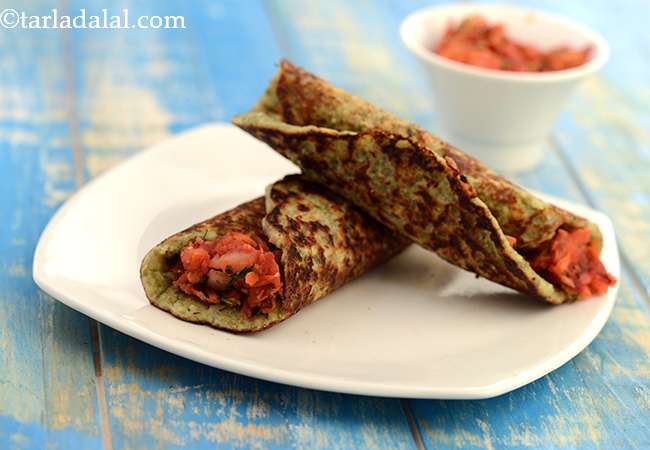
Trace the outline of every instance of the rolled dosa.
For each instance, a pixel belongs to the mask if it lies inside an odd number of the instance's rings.
[[[197,224],[166,239],[149,251],[141,264],[141,280],[147,297],[153,305],[181,319],[236,333],[260,331],[286,319],[300,310],[401,251],[407,244],[407,240],[394,233],[346,201],[315,184],[293,175],[269,186],[265,195]],[[243,239],[242,248],[256,247],[258,254],[272,253],[279,270],[280,286],[270,299],[269,305],[244,311],[246,296],[253,289],[244,283],[245,277],[252,268],[235,282],[244,292],[234,292],[239,299],[228,298],[229,293],[237,289],[231,286],[220,291],[208,287],[206,279],[191,285],[179,283],[180,277],[184,275],[186,266],[181,257],[183,249],[206,247],[224,237],[231,235]]]
[[[260,139],[301,168],[305,177],[326,186],[353,203],[394,231],[435,252],[449,262],[498,283],[553,303],[561,303],[601,293],[615,281],[605,270],[598,256],[602,245],[602,236],[596,224],[544,201],[493,172],[478,161],[424,130],[370,104],[283,60],[278,72],[252,111],[234,118],[233,123]]]

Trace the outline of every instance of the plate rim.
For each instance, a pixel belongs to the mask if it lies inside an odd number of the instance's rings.
[[[233,125],[223,122],[214,122],[194,127],[147,147],[91,180],[76,191],[54,213],[41,233],[34,252],[32,271],[34,281],[39,288],[54,299],[79,312],[103,324],[148,344],[196,362],[227,371],[276,383],[324,391],[370,396],[430,399],[449,399],[466,400],[491,398],[513,391],[538,379],[560,367],[575,357],[589,345],[600,332],[609,318],[617,299],[620,281],[611,289],[606,297],[611,297],[596,314],[589,326],[589,331],[562,350],[542,361],[534,368],[523,371],[499,381],[479,386],[460,387],[405,386],[393,383],[363,382],[305,372],[295,372],[240,360],[211,352],[153,331],[120,317],[109,311],[90,308],[82,301],[67,295],[56,287],[55,283],[47,277],[42,254],[44,246],[52,239],[51,235],[56,225],[79,200],[101,180],[155,152],[161,147],[168,146],[170,141],[182,139],[189,135],[212,129],[234,129]],[[602,212],[587,206],[528,189],[537,195],[558,203],[588,209],[600,215],[615,238],[614,228],[610,218]],[[611,251],[615,254],[618,268],[620,268],[620,257],[617,240],[613,239]]]

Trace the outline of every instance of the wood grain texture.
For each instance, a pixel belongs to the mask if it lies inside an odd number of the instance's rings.
[[[650,88],[650,63],[648,57],[650,46],[650,33],[640,24],[647,23],[650,14],[646,3],[632,1],[615,8],[601,0],[589,5],[576,3],[564,5],[562,10],[600,31],[609,40],[612,58],[601,74],[582,84],[557,125],[557,137],[564,156],[578,174],[593,203],[613,219],[620,242],[636,278],[640,281],[648,305],[650,305],[650,206]],[[626,32],[620,32],[623,23]]]
[[[650,392],[648,381],[648,339],[650,326],[642,299],[630,289],[629,279],[624,276],[618,303],[610,320],[598,337],[585,351],[559,369],[539,380],[516,391],[494,399],[471,402],[414,401],[413,408],[427,445],[434,448],[646,448],[650,444],[648,419]]]
[[[130,15],[185,15],[186,30],[75,31],[68,34],[42,30],[0,30],[0,325],[0,448],[354,448],[413,448],[414,442],[399,400],[330,394],[258,381],[192,363],[139,342],[103,326],[99,330],[99,385],[94,375],[91,322],[39,292],[30,279],[31,258],[38,235],[53,212],[74,191],[76,172],[86,181],[143,148],[177,132],[211,120],[223,120],[250,107],[275,69],[274,64],[282,54],[333,82],[435,131],[437,122],[426,84],[399,40],[398,24],[407,13],[432,2],[384,0],[378,2],[226,1],[79,1],[61,2],[38,0],[20,6],[29,14],[45,14],[55,5],[69,11],[129,8]],[[646,3],[636,0],[621,3],[546,0],[517,2],[571,16],[597,28],[610,40],[613,59],[601,75],[582,85],[561,116],[540,169],[515,176],[523,185],[600,207],[614,219],[626,261],[618,301],[609,323],[590,347],[557,371],[512,393],[486,401],[403,401],[426,448],[650,448],[650,315],[649,306],[650,168],[650,101]],[[100,405],[106,405],[106,423],[100,424]],[[76,168],[71,147],[78,148],[80,160]],[[0,10],[18,5],[0,2]]]
[[[0,334],[0,448],[41,448],[64,449],[79,445],[89,449],[102,447],[98,433],[94,376],[88,319],[69,309],[38,290],[31,279],[32,256],[37,238],[51,215],[75,188],[73,159],[70,149],[64,89],[63,52],[61,35],[54,31],[6,30],[0,31]],[[31,2],[26,11],[30,14],[43,14],[54,6],[53,2]],[[15,6],[3,1],[0,9]]]
[[[390,1],[374,2],[369,1],[355,2],[303,2],[296,0],[267,0],[265,3],[273,29],[276,33],[283,52],[293,62],[345,89],[358,94],[384,108],[435,130],[435,116],[424,80],[413,76],[418,70],[415,62],[402,47],[399,35],[399,23],[408,13],[418,7],[407,2]]]
[[[103,363],[106,379],[115,448],[266,448],[270,449],[303,448],[323,449],[342,448],[413,448],[409,431],[396,400],[332,394],[290,387],[259,381],[196,364],[140,343],[118,333],[106,330],[103,336],[105,356]]]
[[[520,1],[515,3],[561,14],[580,21],[602,34],[610,45],[610,61],[601,72],[582,83],[571,98],[556,124],[554,135],[562,157],[578,176],[582,191],[592,205],[606,212],[614,222],[618,237],[625,254],[627,266],[650,306],[650,244],[650,178],[647,173],[650,166],[650,89],[647,82],[650,77],[650,64],[647,56],[650,45],[650,35],[645,28],[649,15],[647,3],[637,0],[627,0],[617,5],[601,0],[590,2],[564,2],[560,0]]]
[[[650,445],[650,432],[647,419],[650,415],[650,385],[647,360],[650,355],[650,319],[643,295],[625,271],[618,302],[611,320],[593,344],[576,358],[558,370],[530,385],[498,398],[484,401],[414,401],[410,404],[427,448],[640,448]],[[279,42],[287,42],[287,54],[294,60],[328,79],[401,115],[435,129],[435,114],[418,70],[409,63],[404,50],[395,46],[397,24],[407,13],[421,6],[421,2],[386,2],[345,5],[341,2],[329,2],[325,12],[322,5],[299,9],[297,4],[278,2],[272,12],[276,29],[285,34]],[[584,186],[592,187],[582,179],[582,171],[577,177],[565,166],[566,150],[555,147],[552,140],[548,142],[546,158],[537,170],[515,176],[515,180],[525,186],[584,203],[594,200],[583,195]],[[580,135],[579,130],[559,127],[559,134],[565,139]],[[625,134],[620,132],[611,138],[625,139]],[[636,158],[639,167],[647,167],[642,159]],[[568,110],[572,110],[579,99],[574,99]],[[583,143],[585,154],[592,147]],[[623,196],[635,205],[635,198]],[[561,13],[560,4],[554,4],[556,10]],[[600,194],[595,191],[596,205]],[[603,188],[610,186],[603,179]]]
[[[85,178],[92,178],[129,155],[180,130],[212,120],[228,120],[231,115],[249,108],[274,72],[279,53],[260,4],[253,2],[193,2],[192,7],[176,2],[127,2],[131,15],[152,14],[180,14],[186,17],[188,29],[172,31],[133,30],[116,35],[109,32],[76,32],[73,36],[73,52],[76,63],[76,100],[80,126],[81,149]],[[105,327],[101,327],[102,370],[113,448],[121,448],[347,448],[412,448],[413,441],[399,401],[323,393],[262,382],[199,365],[153,348]]]

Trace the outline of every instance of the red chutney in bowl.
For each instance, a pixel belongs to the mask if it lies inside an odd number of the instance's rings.
[[[483,68],[507,71],[530,72],[543,72],[563,70],[580,66],[589,60],[593,49],[589,46],[582,49],[574,49],[564,46],[555,48],[545,52],[534,47],[521,44],[513,41],[506,36],[503,24],[489,24],[481,15],[472,15],[467,17],[456,27],[449,24],[443,37],[434,50],[439,55],[455,61]]]

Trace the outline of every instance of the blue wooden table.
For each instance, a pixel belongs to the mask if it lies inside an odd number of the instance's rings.
[[[644,1],[522,2],[580,20],[602,32],[610,42],[613,57],[605,70],[582,85],[563,112],[548,143],[545,159],[538,169],[514,176],[523,185],[590,205],[606,212],[615,222],[623,259],[621,290],[612,317],[596,340],[580,355],[551,374],[510,394],[484,401],[449,401],[386,399],[326,393],[263,382],[196,364],[136,341],[63,306],[37,289],[31,278],[32,254],[41,230],[58,207],[84,183],[143,148],[198,124],[228,118],[251,107],[283,55],[337,84],[435,131],[438,123],[423,78],[398,39],[398,26],[403,16],[431,1],[229,1],[225,2],[133,0],[99,1],[0,1],[0,10],[11,8],[42,16],[57,7],[60,14],[99,13],[103,7],[115,14],[128,7],[130,15],[183,15],[186,29],[88,30],[0,29],[0,448],[32,449],[251,448],[487,448],[650,448],[650,50],[650,7]]]

